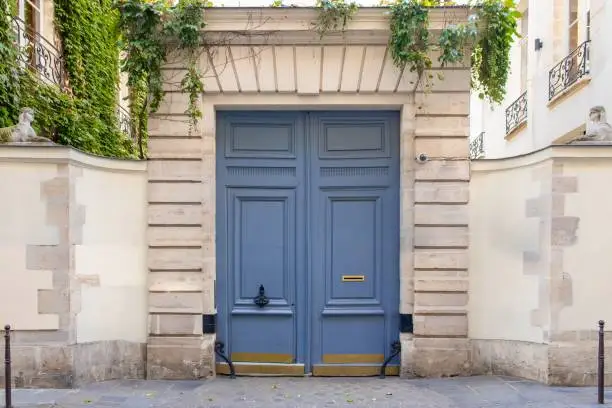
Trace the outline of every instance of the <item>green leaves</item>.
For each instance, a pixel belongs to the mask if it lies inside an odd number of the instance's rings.
[[[187,72],[181,83],[182,92],[188,93],[190,102],[186,113],[190,116],[192,126],[196,124],[201,115],[197,102],[203,90],[202,76],[197,65],[198,53],[202,44],[202,31],[205,26],[204,9],[213,5],[207,0],[180,0],[175,6],[166,0],[117,0],[115,6],[120,12],[119,25],[121,36],[120,46],[124,54],[121,64],[122,71],[127,73],[130,92],[130,101],[131,109],[134,114],[135,126],[142,158],[145,154],[148,116],[157,111],[164,95],[163,86],[162,67],[169,55],[181,50],[187,58]]]
[[[416,71],[420,78],[425,70],[431,67],[432,61],[428,55],[429,43],[429,18],[427,9],[420,1],[414,0],[401,0],[391,5],[391,17],[390,28],[391,34],[389,42],[389,46],[394,64],[401,69],[408,67],[411,72]]]
[[[466,24],[450,24],[441,30],[437,43],[430,43],[428,8],[454,4],[454,2],[439,0],[397,0],[391,7],[390,35],[389,46],[394,64],[401,69],[407,68],[418,73],[420,82],[425,70],[431,68],[432,62],[429,56],[430,51],[437,49],[441,52],[438,60],[443,66],[464,61],[464,53],[468,46],[473,45],[473,52],[471,56],[472,74],[472,85],[481,97],[496,103],[503,101],[510,67],[509,53],[513,42],[517,35],[517,20],[521,15],[515,8],[513,0],[476,0],[473,5],[478,9]]]
[[[314,25],[316,30],[322,38],[327,32],[331,31],[344,30],[358,8],[357,4],[353,2],[348,3],[344,0],[317,0],[316,5],[319,9],[319,14],[317,20]]]
[[[478,27],[478,38],[471,58],[472,66],[472,85],[482,99],[487,99],[493,103],[500,103],[504,100],[506,93],[506,85],[510,68],[510,50],[515,37],[520,37],[517,31],[517,19],[522,16],[515,8],[513,0],[482,0],[476,15],[477,19],[476,23]]]

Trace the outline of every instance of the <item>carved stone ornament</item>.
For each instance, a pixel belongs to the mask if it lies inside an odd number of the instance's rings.
[[[54,144],[53,141],[45,137],[37,136],[35,131],[31,125],[34,119],[34,109],[26,107],[22,109],[19,117],[19,121],[17,125],[1,128],[0,129],[0,142],[3,143],[50,143]]]
[[[606,112],[604,106],[595,106],[590,109],[589,116],[586,126],[585,136],[575,140],[571,144],[608,144],[612,143],[612,126],[606,121]]]

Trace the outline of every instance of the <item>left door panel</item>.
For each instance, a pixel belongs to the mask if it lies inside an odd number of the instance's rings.
[[[300,116],[293,113],[245,113],[219,114],[217,142],[217,179],[220,184],[217,189],[217,291],[219,322],[218,339],[226,343],[226,351],[236,367],[237,373],[300,375],[304,373],[303,345],[299,343],[303,317],[296,313],[298,303],[303,302],[296,290],[298,277],[303,277],[304,257],[304,221],[299,216],[303,213],[304,197],[303,184],[298,181],[303,174],[302,148],[304,143]],[[229,368],[219,363],[217,372],[224,373]]]

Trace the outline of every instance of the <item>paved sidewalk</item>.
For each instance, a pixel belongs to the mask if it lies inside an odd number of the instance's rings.
[[[213,380],[203,381],[148,381],[130,380],[106,382],[92,385],[80,390],[13,390],[13,407],[44,407],[67,408],[79,407],[162,408],[192,408],[201,407],[214,408],[229,407],[274,408],[364,407],[385,408],[477,408],[526,407],[532,408],[603,407],[596,404],[596,390],[592,388],[568,388],[550,387],[523,380],[501,377],[471,377],[467,378],[410,380],[390,377],[385,379],[371,378],[239,378],[235,380],[222,377]],[[612,407],[612,388],[606,392],[607,407]],[[2,399],[0,405],[3,406],[4,394],[0,393]]]

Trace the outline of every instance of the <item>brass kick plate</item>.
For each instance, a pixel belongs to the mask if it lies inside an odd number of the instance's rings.
[[[342,282],[364,282],[365,280],[365,275],[342,275]]]

